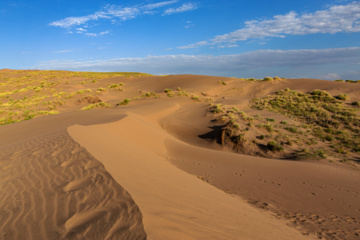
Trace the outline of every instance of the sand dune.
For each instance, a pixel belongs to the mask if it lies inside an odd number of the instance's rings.
[[[74,78],[74,85],[60,81],[53,89],[48,89],[44,96],[51,97],[48,93],[66,91],[70,94],[87,87],[92,88],[92,96],[112,105],[112,109],[77,111],[88,103],[84,94],[74,94],[72,99],[58,96],[66,104],[59,106],[63,113],[24,121],[0,127],[0,239],[218,239],[359,239],[360,209],[360,172],[356,161],[343,163],[339,161],[319,160],[292,161],[275,157],[271,159],[234,153],[231,149],[216,142],[216,130],[224,126],[214,120],[217,116],[209,112],[209,103],[238,108],[253,117],[261,111],[253,110],[248,102],[257,97],[264,97],[286,88],[306,93],[315,89],[324,89],[333,95],[345,93],[354,101],[359,101],[360,85],[311,79],[294,79],[269,82],[244,80],[232,78],[186,75],[172,76],[112,77],[93,82],[89,80],[85,85],[78,82],[86,80]],[[262,111],[263,118],[276,118],[276,124],[283,120],[293,123],[293,119],[268,111]],[[20,101],[31,98],[31,90],[20,93],[15,92],[10,96]],[[114,90],[107,86],[124,82],[123,89]],[[125,98],[131,98],[130,105],[115,105]],[[257,135],[264,134],[264,130],[254,126]],[[168,96],[163,89],[173,89],[173,96]],[[27,102],[29,109],[40,102]],[[16,106],[8,104],[6,112]],[[105,91],[97,91],[102,87],[106,87]],[[151,97],[143,96],[151,92]]]
[[[174,239],[307,239],[297,231],[288,227],[282,222],[250,206],[238,197],[230,196],[193,176],[181,171],[167,161],[167,150],[165,146],[165,141],[179,142],[153,122],[148,121],[147,115],[153,121],[155,112],[160,109],[168,113],[177,109],[177,105],[169,104],[155,104],[146,106],[146,111],[140,111],[142,116],[128,112],[128,116],[117,122],[99,125],[85,126],[76,125],[68,128],[70,135],[93,155],[103,163],[113,177],[125,187],[130,192],[143,213],[145,229],[149,239]],[[93,139],[101,139],[101,141],[93,141]]]
[[[64,128],[59,130],[52,131],[48,128],[50,132],[15,143],[0,146],[0,212],[0,239],[128,239],[146,239],[146,234],[143,227],[142,216],[137,206],[127,191],[116,182],[99,161],[95,159],[69,136]],[[21,122],[18,127],[23,130]],[[34,129],[31,134],[36,135]]]

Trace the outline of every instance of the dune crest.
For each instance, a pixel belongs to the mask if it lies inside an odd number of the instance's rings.
[[[128,113],[126,117],[116,122],[105,124],[86,126],[75,125],[68,128],[69,134],[95,157],[101,161],[112,176],[130,192],[144,216],[144,225],[149,239],[175,239],[309,239],[296,230],[286,226],[283,222],[256,209],[237,197],[231,196],[189,174],[178,169],[167,160],[167,150],[164,141],[178,142],[153,121],[153,116],[148,120],[144,111],[143,117],[133,113]],[[154,104],[146,106],[147,112],[153,112],[160,108],[162,112],[167,112],[166,109],[177,109],[170,104]]]

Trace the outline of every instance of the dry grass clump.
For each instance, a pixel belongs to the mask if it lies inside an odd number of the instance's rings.
[[[125,100],[124,98],[122,102],[121,100],[121,102],[117,104],[117,106],[122,105],[128,105],[131,101],[131,99],[125,98]]]
[[[99,102],[100,103],[90,104],[89,105],[82,108],[81,110],[90,110],[96,108],[107,108],[111,106],[109,103]]]
[[[158,95],[154,92],[146,92],[146,93],[141,96],[141,97],[145,97],[149,98],[150,97],[154,97],[158,98],[160,96]]]
[[[211,113],[217,113],[215,114],[222,113],[224,112],[224,107],[223,109],[222,104],[216,104],[212,106],[211,107],[209,110]]]
[[[270,82],[274,80],[272,77],[265,77],[263,80],[263,81]]]
[[[349,100],[349,96],[347,94],[343,93],[344,94],[340,94],[334,97],[340,100],[345,101]]]
[[[275,152],[278,151],[282,151],[284,150],[283,146],[275,141],[271,140],[273,141],[269,141],[267,144],[267,148],[271,151]]]
[[[191,98],[191,100],[197,101],[201,101],[199,96],[195,95],[192,95]]]

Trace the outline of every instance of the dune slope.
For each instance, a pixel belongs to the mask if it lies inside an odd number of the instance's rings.
[[[137,114],[128,112],[126,117],[117,122],[112,123],[88,126],[75,125],[68,128],[70,135],[105,165],[111,175],[129,191],[138,205],[144,216],[144,225],[149,239],[175,239],[308,239],[294,229],[287,226],[281,221],[262,212],[249,205],[239,198],[227,194],[189,174],[178,169],[167,160],[168,155],[165,142],[170,141],[177,145],[178,140],[174,139],[156,123],[153,112],[169,113],[178,109],[176,105],[165,103],[149,105],[142,111],[137,110]],[[101,141],[94,141],[94,139],[101,139]]]
[[[90,115],[79,117],[75,113],[65,116],[68,122],[60,115],[54,118],[34,120],[31,124],[32,129],[28,128],[29,121],[16,124],[17,131],[10,131],[13,126],[6,126],[0,129],[1,140],[8,139],[8,144],[0,144],[0,239],[139,239],[146,239],[146,234],[143,227],[142,216],[137,206],[127,191],[114,180],[101,163],[92,156],[69,136],[64,127],[72,121],[85,123],[90,121]],[[120,119],[118,114],[104,114],[102,121],[114,118]],[[99,120],[98,116],[92,114],[94,123]],[[42,123],[48,122],[48,126]]]

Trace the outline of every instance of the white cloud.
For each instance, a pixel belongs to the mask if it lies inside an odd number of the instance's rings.
[[[173,4],[178,2],[178,0],[174,0],[172,1],[168,1],[151,4],[148,4],[144,6],[144,8],[150,10],[163,7],[169,5]]]
[[[344,48],[315,50],[311,49],[305,50],[260,50],[241,54],[216,56],[208,55],[176,55],[152,56],[133,58],[122,58],[106,60],[82,61],[66,61],[60,60],[43,62],[36,66],[37,69],[54,69],[84,71],[137,71],[155,74],[182,74],[186,73],[225,76],[233,76],[237,75],[244,76],[244,74],[254,72],[263,77],[269,74],[275,69],[279,69],[293,72],[291,76],[285,77],[302,77],[304,73],[313,78],[322,74],[337,71],[337,72],[344,71],[344,65],[351,69],[347,69],[346,71],[357,69],[360,61],[360,47],[354,47],[352,48]],[[280,73],[275,72],[274,74],[283,76],[281,71]],[[360,79],[360,73],[354,76]]]
[[[196,4],[190,3],[184,3],[183,5],[177,8],[171,8],[167,9],[164,11],[164,15],[168,15],[176,13],[179,13],[187,11],[194,10],[198,8]]]
[[[317,78],[329,80],[332,80],[341,79],[341,76],[339,74],[333,73],[329,73],[324,75],[319,75]]]
[[[73,52],[73,50],[60,50],[58,51],[53,52],[55,53],[66,53]]]
[[[131,7],[123,8],[113,5],[108,5],[101,11],[99,11],[89,15],[80,17],[68,17],[64,19],[58,21],[52,22],[48,25],[52,26],[64,28],[72,28],[70,27],[82,25],[88,22],[93,20],[106,19],[110,19],[117,18],[123,21],[136,17],[138,15],[140,11],[139,9],[135,7]]]
[[[196,48],[205,45],[212,45],[224,43],[234,43],[251,39],[274,37],[284,38],[287,35],[303,35],[319,33],[327,33],[334,34],[340,32],[360,32],[360,2],[355,1],[346,5],[334,5],[325,10],[317,11],[313,13],[304,14],[300,15],[293,11],[283,15],[275,15],[272,19],[262,20],[256,20],[246,21],[244,27],[230,33],[216,36],[208,41],[203,41],[180,47],[181,49]]]
[[[142,5],[138,5],[130,7],[123,7],[116,5],[107,5],[101,10],[89,15],[77,17],[69,17],[56,21],[49,23],[50,26],[58,27],[68,29],[69,33],[72,33],[71,29],[75,27],[75,32],[84,34],[90,36],[99,36],[99,34],[87,33],[85,28],[89,22],[103,19],[107,19],[114,23],[121,21],[126,21],[137,17],[143,15],[156,13],[152,10],[159,8],[163,8],[166,6],[177,3],[180,0],[172,0],[170,1],[166,1],[150,4]],[[176,9],[171,8],[166,10],[168,15],[177,12],[182,12],[198,8],[194,4],[190,3],[187,3]]]
[[[86,36],[95,37],[105,35],[110,33],[110,31],[106,30],[108,31],[104,31],[99,33],[85,33]]]

